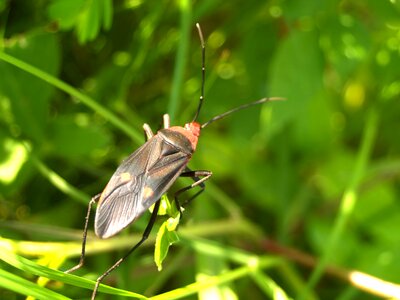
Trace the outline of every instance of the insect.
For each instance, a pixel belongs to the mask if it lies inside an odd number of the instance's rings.
[[[193,120],[182,127],[178,126],[170,126],[170,119],[166,113],[163,117],[164,128],[154,134],[148,124],[144,124],[143,127],[147,140],[144,144],[123,161],[112,176],[102,193],[93,197],[89,204],[84,227],[81,256],[78,264],[65,272],[70,273],[80,268],[84,262],[88,223],[93,204],[97,203],[97,207],[94,224],[95,234],[99,237],[104,239],[114,236],[137,219],[154,204],[153,212],[141,238],[129,251],[97,279],[91,299],[95,300],[99,284],[148,238],[156,219],[160,205],[160,198],[179,177],[193,177],[194,183],[177,191],[174,196],[176,207],[180,209],[178,197],[181,193],[198,186],[200,190],[189,201],[200,194],[205,188],[204,182],[211,177],[212,172],[205,170],[192,171],[187,166],[196,149],[201,130],[213,122],[240,110],[269,101],[283,99],[278,97],[270,98],[263,98],[257,101],[242,105],[216,116],[201,125],[197,121],[204,99],[205,65],[205,45],[203,35],[199,24],[196,24],[200,39],[202,50],[202,77],[201,94],[197,110]]]

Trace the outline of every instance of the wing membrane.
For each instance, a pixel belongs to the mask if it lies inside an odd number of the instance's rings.
[[[107,238],[113,236],[131,223],[141,215],[164,194],[175,181],[189,161],[190,157],[172,145],[167,143],[159,135],[155,135],[126,159],[115,172],[101,195],[96,212],[95,223],[95,234],[102,238]]]

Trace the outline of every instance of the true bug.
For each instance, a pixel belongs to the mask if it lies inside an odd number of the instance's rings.
[[[199,185],[201,189],[190,200],[199,195],[205,188],[204,182],[212,175],[211,171],[201,170],[193,171],[189,169],[187,165],[196,149],[200,131],[211,123],[237,111],[269,101],[283,99],[277,97],[265,98],[239,106],[224,113],[216,116],[201,125],[197,121],[204,99],[205,69],[205,45],[203,36],[199,23],[196,24],[200,39],[202,50],[202,76],[201,95],[194,119],[183,127],[177,126],[170,127],[169,115],[165,114],[163,118],[164,128],[160,130],[154,135],[149,125],[144,123],[143,127],[147,141],[122,162],[113,175],[102,193],[93,197],[89,203],[87,214],[85,220],[81,256],[78,264],[65,272],[70,273],[80,268],[84,262],[86,241],[88,226],[92,205],[98,202],[95,218],[95,234],[101,238],[110,238],[132,223],[154,204],[152,215],[140,241],[112,266],[97,279],[91,299],[95,299],[99,285],[105,277],[115,269],[134,251],[147,239],[155,222],[159,208],[161,195],[165,194],[178,177],[190,177],[194,179],[194,183],[177,191],[174,196],[176,207],[180,209],[178,197],[181,193]]]

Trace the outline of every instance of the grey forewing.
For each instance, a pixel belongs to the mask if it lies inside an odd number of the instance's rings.
[[[166,141],[163,135],[158,133],[128,157],[123,162],[114,173],[102,194],[96,211],[95,224],[95,234],[102,238],[107,238],[113,236],[131,223],[142,214],[164,194],[175,181],[187,164],[191,157],[191,154],[183,153],[180,148]]]

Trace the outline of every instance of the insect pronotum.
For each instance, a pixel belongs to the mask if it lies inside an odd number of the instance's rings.
[[[190,170],[187,165],[196,149],[201,130],[213,122],[223,118],[228,115],[240,110],[269,101],[284,99],[279,97],[265,98],[242,105],[216,116],[201,125],[197,121],[204,99],[205,69],[205,45],[203,35],[199,24],[196,25],[200,39],[202,51],[202,75],[201,94],[196,112],[193,121],[182,126],[170,126],[170,119],[168,113],[163,116],[164,128],[154,134],[148,124],[144,124],[143,127],[147,140],[144,144],[123,161],[112,176],[102,193],[93,197],[89,203],[84,227],[81,256],[78,264],[65,272],[70,273],[80,268],[84,262],[88,223],[93,204],[97,203],[97,207],[94,224],[95,234],[99,237],[104,239],[114,236],[137,219],[154,204],[154,208],[148,224],[140,240],[121,258],[98,278],[94,287],[91,299],[95,300],[99,284],[148,238],[157,217],[161,197],[179,177],[190,177],[194,179],[194,183],[177,191],[174,195],[174,200],[178,209],[181,209],[178,198],[181,193],[195,187],[201,188],[189,201],[200,194],[205,188],[204,182],[211,177],[212,172],[205,170]]]

